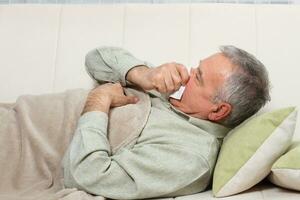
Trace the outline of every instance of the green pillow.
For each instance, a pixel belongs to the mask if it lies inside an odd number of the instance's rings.
[[[290,150],[285,154],[278,159],[273,165],[269,176],[269,180],[273,183],[279,186],[300,191],[300,144],[298,144],[298,145]]]
[[[223,142],[216,165],[213,177],[213,194],[217,197],[224,197],[239,193],[250,188],[259,182],[268,175],[274,162],[287,150],[291,142],[295,127],[297,112],[295,107],[289,107],[262,114],[259,116],[254,116],[244,122],[228,133]]]

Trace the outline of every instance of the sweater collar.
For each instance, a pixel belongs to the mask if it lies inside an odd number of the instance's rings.
[[[157,91],[152,92],[155,93],[157,97],[159,97],[167,106],[167,107],[171,109],[178,114],[185,118],[192,124],[209,133],[213,135],[217,138],[224,138],[226,135],[231,129],[224,126],[220,124],[212,122],[208,120],[199,119],[189,115],[181,111],[175,107],[168,101],[170,95],[158,93]]]
[[[215,136],[217,138],[224,138],[226,135],[230,130],[231,129],[217,123],[212,122],[208,120],[205,120],[194,117],[187,114],[181,111],[175,107],[168,101],[168,107],[170,108],[178,114],[182,116],[187,119],[190,123],[211,134]]]

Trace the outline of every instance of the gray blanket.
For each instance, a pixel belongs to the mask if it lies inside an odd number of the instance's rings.
[[[63,187],[63,177],[61,165],[61,161],[65,151],[66,151],[75,131],[77,122],[82,111],[88,92],[88,90],[76,89],[62,93],[38,95],[24,95],[19,97],[15,103],[11,104],[0,104],[0,145],[1,149],[0,154],[0,199],[7,200],[57,199],[64,200],[101,200],[105,198],[88,194],[83,191],[79,191],[75,188],[67,189]],[[110,110],[109,120],[109,139],[112,150],[115,154],[121,147],[130,147],[134,144],[141,130],[146,122],[150,108],[150,103],[149,96],[141,92],[127,88],[124,93],[138,95],[140,99],[139,104],[133,105],[128,105]],[[123,131],[122,126],[128,127]],[[122,130],[122,135],[118,133]]]

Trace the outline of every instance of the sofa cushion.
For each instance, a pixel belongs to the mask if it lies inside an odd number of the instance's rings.
[[[259,116],[254,116],[247,120],[237,127],[228,133],[224,140],[216,165],[213,178],[213,194],[217,197],[222,197],[232,195],[248,189],[259,182],[268,175],[274,162],[286,151],[291,142],[295,127],[297,111],[294,106],[262,114]]]

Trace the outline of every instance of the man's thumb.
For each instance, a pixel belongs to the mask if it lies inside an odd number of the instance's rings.
[[[126,96],[126,100],[127,104],[133,104],[138,102],[139,101],[138,97],[134,96]]]

